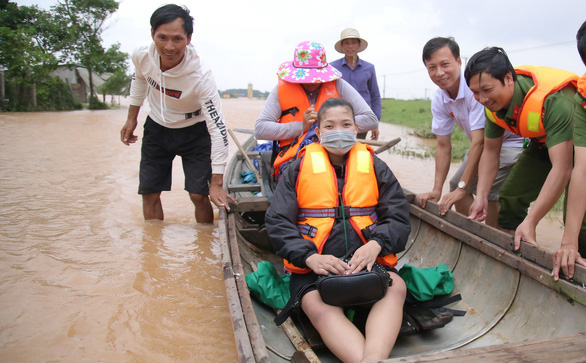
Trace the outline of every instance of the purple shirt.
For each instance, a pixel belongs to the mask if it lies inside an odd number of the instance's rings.
[[[374,65],[359,58],[354,69],[352,70],[344,57],[329,63],[343,74],[342,78],[356,89],[376,115],[379,121],[381,117],[381,99],[376,76]]]

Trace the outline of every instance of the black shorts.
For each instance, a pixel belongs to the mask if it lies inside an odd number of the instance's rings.
[[[173,158],[177,155],[181,156],[185,178],[185,190],[190,193],[208,195],[212,171],[211,166],[211,142],[206,123],[200,122],[185,128],[173,129],[162,126],[147,117],[145,124],[141,152],[138,194],[150,194],[171,190]]]

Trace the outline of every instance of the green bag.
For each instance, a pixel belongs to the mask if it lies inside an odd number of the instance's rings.
[[[410,265],[406,264],[399,270],[398,274],[405,282],[408,290],[417,301],[426,301],[431,300],[434,296],[450,294],[453,289],[453,276],[451,272],[445,264],[441,264],[435,267],[420,269]]]
[[[280,276],[273,265],[267,261],[262,261],[257,264],[257,272],[249,273],[245,278],[249,290],[254,298],[268,306],[278,309],[283,309],[289,300],[290,298],[289,284],[290,276]]]

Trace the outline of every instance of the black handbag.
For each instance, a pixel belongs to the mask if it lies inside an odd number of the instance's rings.
[[[337,306],[350,306],[368,304],[378,301],[384,297],[388,288],[392,283],[390,276],[381,264],[376,261],[375,262],[370,272],[365,269],[357,273],[346,275],[329,274],[325,276],[319,276],[316,282],[316,288],[322,299],[327,304]],[[347,263],[356,250],[348,251],[347,238],[343,199],[340,194],[340,203],[344,228],[344,236],[346,244],[346,256],[342,259]]]
[[[340,275],[330,274],[318,277],[316,287],[323,301],[327,304],[337,306],[349,306],[367,304],[373,303],[383,298],[387,291],[388,287],[392,285],[392,280],[383,266],[376,261],[371,271],[364,270],[354,274],[346,275]]]

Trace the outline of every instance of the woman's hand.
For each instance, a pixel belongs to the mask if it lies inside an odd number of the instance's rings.
[[[328,273],[336,274],[340,275],[345,273],[349,268],[348,264],[336,257],[332,255],[322,255],[315,253],[306,259],[305,264],[310,268],[318,275],[328,275]]]
[[[370,272],[382,248],[376,241],[372,240],[366,244],[357,249],[349,263],[349,268],[346,274],[350,274],[354,273],[359,272],[366,268]]]

